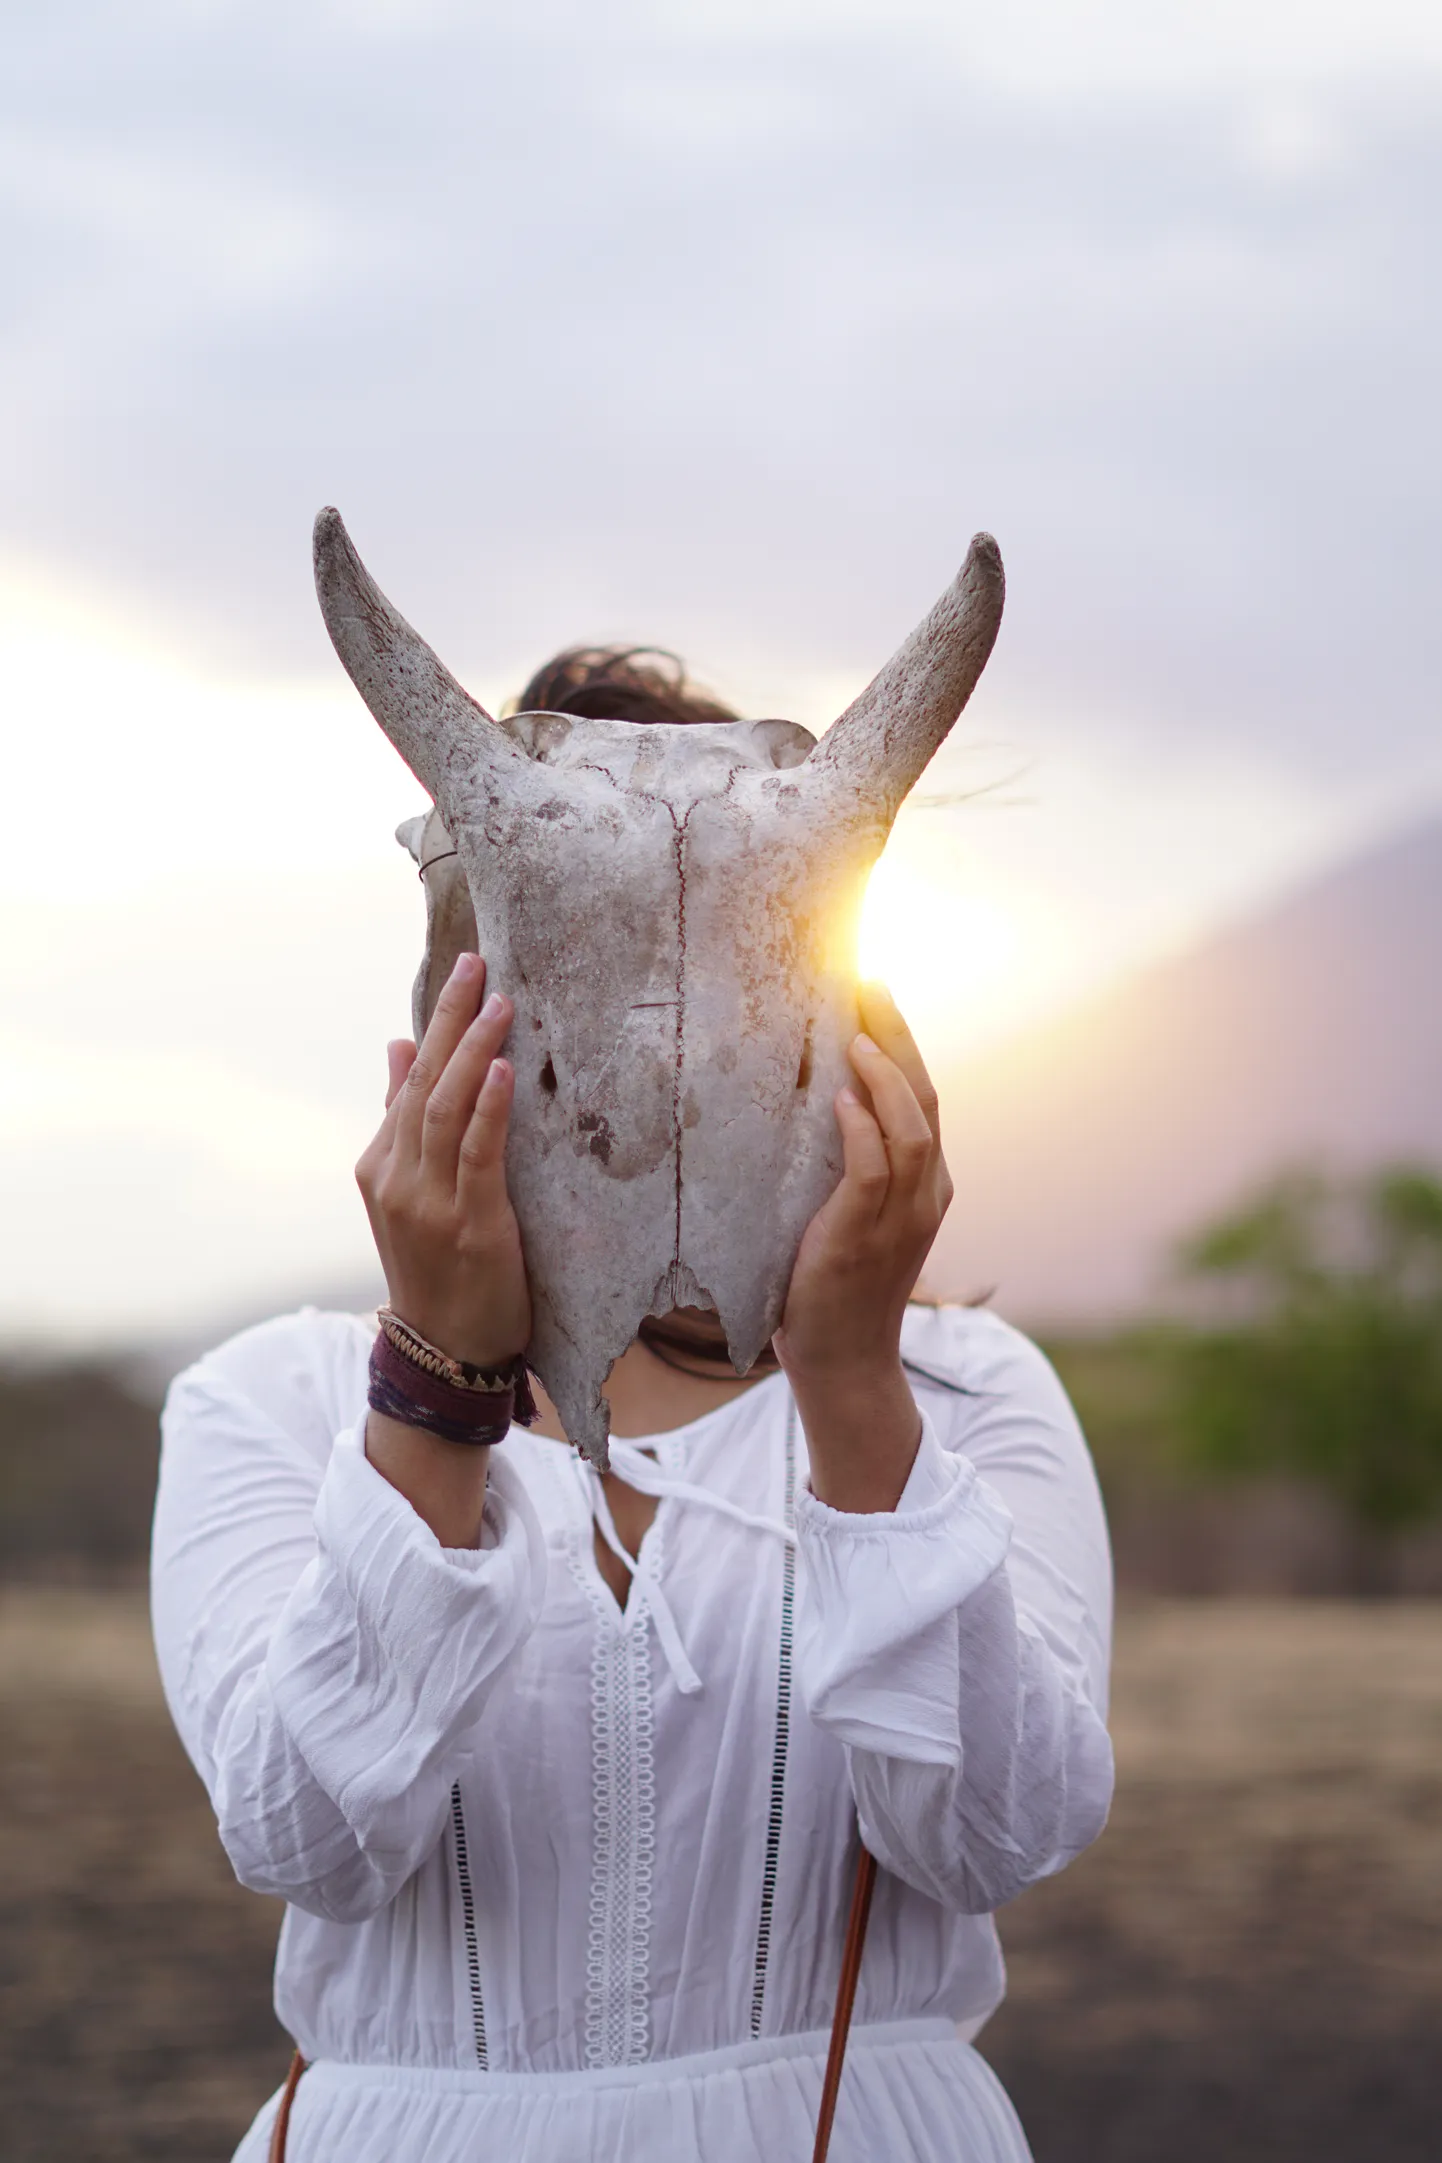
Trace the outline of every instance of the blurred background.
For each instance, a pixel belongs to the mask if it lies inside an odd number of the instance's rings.
[[[386,1037],[405,1032],[422,902],[392,829],[423,801],[334,662],[310,589],[309,522],[333,501],[393,600],[488,704],[573,640],[660,642],[741,712],[827,725],[926,610],[981,525],[1000,537],[1011,585],[1003,636],[972,707],[904,812],[869,893],[863,955],[909,1009],[941,1087],[959,1196],[928,1275],[939,1295],[989,1295],[1051,1350],[1093,1435],[1119,1551],[1118,1810],[1098,1849],[1004,1917],[1013,1996],[985,2036],[1045,2163],[1435,2157],[1442,2120],[1442,1004],[1439,447],[1442,14],[1416,0],[971,5],[971,0],[541,0],[54,3],[0,14],[0,648],[8,812],[0,878],[0,1693],[0,1958],[7,2158],[223,2158],[285,2062],[267,1995],[275,1911],[235,1889],[157,1696],[140,1595],[160,1392],[178,1363],[245,1320],[305,1301],[365,1305],[377,1281],[350,1167],[379,1114]]]

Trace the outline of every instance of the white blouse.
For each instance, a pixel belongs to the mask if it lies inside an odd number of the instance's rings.
[[[599,1479],[566,1445],[516,1429],[493,1455],[481,1546],[448,1551],[363,1454],[371,1318],[307,1311],[248,1330],[179,1376],[168,1397],[154,1549],[154,1619],[166,1696],[241,1882],[287,1901],[276,1970],[276,2011],[308,2060],[291,2123],[289,2163],[593,2162],[789,2163],[809,2153],[859,1828],[881,1864],[832,2154],[835,2163],[1013,2163],[1027,2151],[1008,2103],[969,2041],[1004,1992],[993,1910],[1068,1861],[1102,1829],[1113,1779],[1105,1725],[1111,1579],[1103,1513],[1086,1447],[1059,1383],[1038,1350],[987,1311],[911,1309],[902,1342],[924,1427],[916,1464],[894,1513],[842,1515],[809,1493],[804,1442],[786,1381],[776,1375],[684,1429],[612,1447],[618,1475],[660,1498],[622,1611],[595,1566],[593,1528],[611,1533]],[[273,2101],[237,2153],[264,2156]]]

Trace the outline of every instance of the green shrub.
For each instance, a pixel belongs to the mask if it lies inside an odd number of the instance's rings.
[[[1342,1183],[1299,1172],[1278,1179],[1247,1206],[1205,1228],[1182,1250],[1183,1273],[1204,1301],[1200,1326],[1170,1336],[1172,1417],[1184,1453],[1201,1468],[1232,1474],[1281,1472],[1316,1483],[1338,1498],[1359,1528],[1388,1536],[1427,1518],[1442,1505],[1442,1183],[1422,1168],[1398,1167]]]

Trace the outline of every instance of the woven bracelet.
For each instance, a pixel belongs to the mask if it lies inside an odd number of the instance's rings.
[[[429,1372],[399,1351],[383,1331],[375,1339],[370,1358],[368,1404],[382,1415],[453,1442],[478,1446],[504,1441],[514,1420],[529,1425],[537,1415],[523,1362],[515,1362],[515,1380],[508,1385],[479,1388],[456,1383]]]
[[[514,1386],[518,1365],[514,1358],[497,1367],[483,1368],[473,1363],[457,1359],[439,1349],[387,1305],[378,1309],[377,1318],[380,1329],[394,1349],[405,1359],[432,1375],[465,1388],[494,1393]]]
[[[478,1391],[489,1396],[512,1390],[515,1406],[513,1417],[516,1423],[530,1428],[539,1416],[529,1382],[529,1372],[524,1354],[518,1354],[495,1367],[485,1368],[449,1355],[430,1342],[387,1304],[379,1308],[377,1317],[380,1330],[396,1353],[426,1374],[452,1384],[464,1392]]]

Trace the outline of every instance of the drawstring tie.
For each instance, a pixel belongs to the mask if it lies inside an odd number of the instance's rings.
[[[591,1517],[604,1542],[631,1575],[634,1595],[640,1597],[653,1619],[664,1658],[679,1692],[690,1697],[704,1687],[685,1649],[673,1613],[643,1542],[641,1559],[632,1557],[619,1538],[599,1474],[578,1455],[573,1460],[586,1493]],[[665,1475],[650,1456],[628,1443],[611,1438],[610,1451],[612,1469],[630,1488],[659,1500],[667,1497],[708,1509],[747,1528],[795,1545],[795,1531],[779,1520],[752,1513],[707,1488]]]

